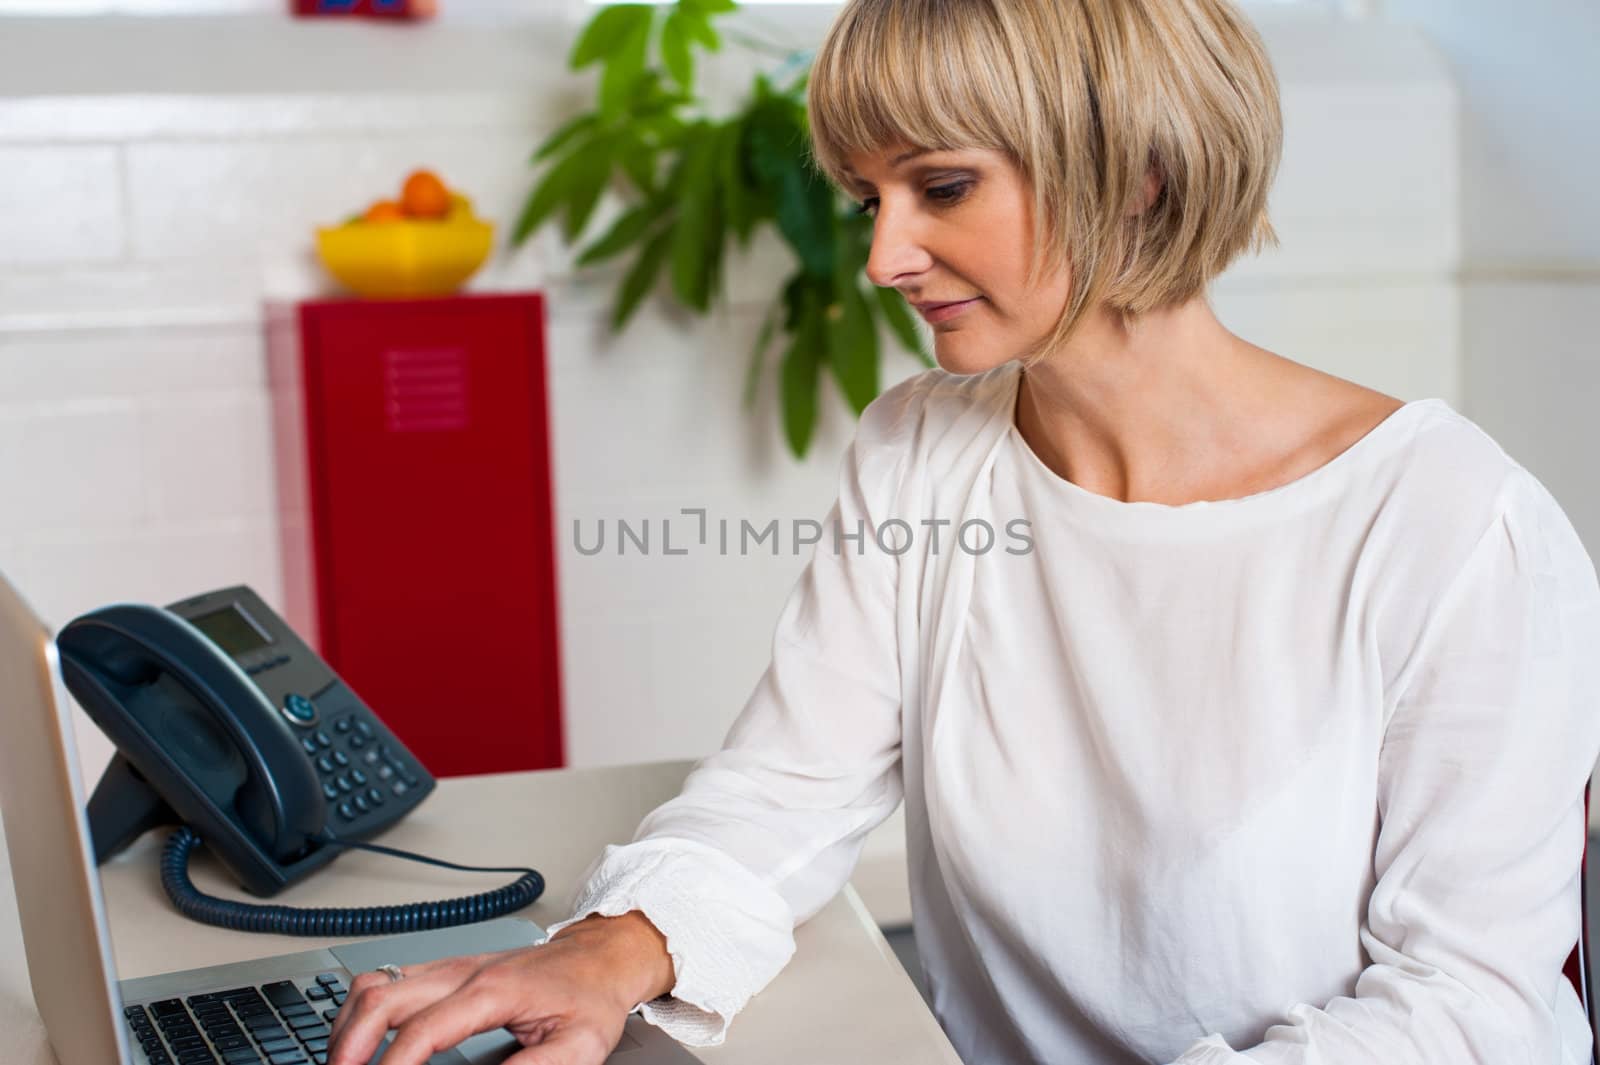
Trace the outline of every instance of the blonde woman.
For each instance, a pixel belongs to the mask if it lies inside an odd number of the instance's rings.
[[[1243,252],[1275,240],[1264,209],[1281,147],[1277,88],[1259,37],[1225,0],[850,0],[820,47],[809,89],[815,160],[875,218],[868,277],[903,294],[931,323],[939,368],[889,390],[861,418],[826,534],[779,619],[771,664],[725,742],[626,845],[607,848],[559,934],[532,951],[419,966],[398,983],[363,976],[337,1022],[334,1065],[364,1061],[385,1030],[400,1029],[384,1065],[413,1065],[476,1030],[507,1025],[528,1044],[518,1063],[600,1063],[632,1007],[688,1044],[711,1045],[793,953],[792,932],[847,881],[864,836],[905,800],[916,932],[936,1015],[971,1065],[1563,1065],[1588,1061],[1589,1027],[1561,968],[1578,935],[1584,787],[1600,747],[1600,593],[1591,561],[1549,492],[1474,425],[1437,398],[1406,402],[1310,369],[1230,334],[1207,306],[1206,285]]]

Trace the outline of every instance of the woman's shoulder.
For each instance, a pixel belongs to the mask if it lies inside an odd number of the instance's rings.
[[[863,412],[856,433],[858,451],[888,449],[926,462],[938,454],[950,459],[969,452],[982,441],[1010,425],[1020,366],[1013,361],[980,374],[956,375],[936,367],[911,376],[880,394]]]
[[[1512,552],[1518,572],[1558,578],[1568,592],[1587,595],[1595,582],[1593,564],[1576,531],[1554,494],[1487,430],[1440,398],[1413,403],[1413,428],[1394,455],[1387,475],[1371,479],[1370,486],[1380,493],[1396,558],[1392,578],[1397,587],[1409,587],[1418,578],[1438,594],[1464,573],[1470,561],[1491,549]]]
[[[1409,403],[1412,412],[1411,429],[1394,458],[1392,478],[1397,486],[1420,505],[1460,520],[1475,512],[1482,518],[1474,524],[1481,529],[1497,515],[1508,510],[1525,511],[1558,506],[1544,485],[1483,427],[1439,397]]]

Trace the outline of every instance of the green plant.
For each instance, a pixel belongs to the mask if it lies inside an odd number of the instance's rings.
[[[665,267],[676,299],[702,315],[726,296],[722,262],[730,238],[745,248],[759,225],[772,224],[794,252],[796,265],[770,306],[749,357],[744,393],[746,408],[753,402],[776,330],[785,335],[778,381],[785,436],[794,455],[803,457],[812,439],[824,366],[857,415],[879,393],[879,320],[903,347],[931,366],[907,306],[897,292],[863,282],[873,223],[833,190],[811,163],[804,94],[810,66],[787,84],[760,73],[740,110],[725,119],[709,119],[693,90],[697,48],[717,52],[722,40],[711,20],[738,8],[734,0],[680,0],[660,17],[652,4],[606,6],[587,23],[568,58],[572,70],[602,64],[596,107],[566,122],[538,147],[532,161],[549,165],[527,198],[510,238],[515,248],[558,213],[564,238],[571,244],[583,233],[603,190],[621,181],[634,203],[578,255],[577,265],[589,267],[636,248],[616,292],[610,328],[620,332]],[[742,42],[785,56],[787,68],[809,57],[745,37]],[[648,62],[654,41],[660,65]]]

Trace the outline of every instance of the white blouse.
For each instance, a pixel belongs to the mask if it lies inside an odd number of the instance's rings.
[[[931,370],[888,391],[867,409],[845,462],[829,529],[779,617],[770,665],[720,750],[697,765],[680,795],[648,815],[632,844],[608,847],[590,871],[572,917],[642,910],[665,935],[677,970],[672,996],[640,1005],[645,1017],[688,1045],[720,1044],[730,1021],[793,955],[793,931],[847,882],[865,836],[905,798],[914,926],[936,1014],[962,1058],[973,1065],[1588,1065],[1589,1026],[1561,967],[1578,935],[1584,787],[1600,749],[1600,592],[1593,565],[1557,502],[1481,430],[1437,398],[1408,403],[1343,453],[1298,481],[1241,499],[1171,506],[1089,493],[1045,468],[1013,427],[1017,365],[966,378]]]

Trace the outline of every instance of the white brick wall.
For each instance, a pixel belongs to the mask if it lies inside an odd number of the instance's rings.
[[[0,71],[0,173],[23,173],[24,197],[0,196],[0,534],[0,565],[54,624],[115,598],[162,601],[239,580],[283,604],[262,322],[263,301],[307,295],[325,285],[311,253],[310,232],[386,193],[412,165],[433,165],[476,199],[481,212],[508,226],[530,183],[529,150],[581,100],[562,65],[571,27],[544,28],[540,53],[525,32],[414,31],[411,70],[395,68],[395,40],[341,35],[356,50],[341,57],[292,48],[263,28],[250,47],[283,50],[282,84],[264,85],[273,68],[256,55],[234,85],[226,62],[194,59],[195,27],[174,19],[170,62],[152,74],[105,40],[83,49],[109,63],[81,76],[95,87],[125,75],[129,95],[68,95],[74,72],[40,74],[64,94],[5,98],[25,73]],[[549,342],[569,758],[575,765],[699,755],[717,744],[765,664],[773,620],[804,560],[791,556],[583,557],[570,547],[572,520],[673,515],[686,505],[761,522],[822,515],[851,420],[831,397],[812,459],[797,465],[785,454],[773,410],[772,375],[753,415],[738,404],[746,353],[787,261],[770,237],[728,272],[735,306],[703,322],[663,302],[649,303],[620,338],[604,327],[615,273],[570,277],[571,253],[549,232],[518,255],[499,254],[472,287],[544,286],[550,298]],[[1261,20],[1283,82],[1289,141],[1272,205],[1285,248],[1239,268],[1216,288],[1216,307],[1231,327],[1285,355],[1406,397],[1459,397],[1455,99],[1437,63],[1417,39],[1372,25],[1337,28],[1299,17]],[[711,71],[713,83],[742,90],[753,62],[731,55]],[[795,13],[796,41],[818,34],[827,12]],[[33,51],[8,28],[0,51],[21,62]],[[108,752],[91,734],[85,760],[95,772]],[[914,371],[911,361],[891,355],[889,381]],[[384,94],[337,90],[364,77]],[[607,200],[597,230],[619,205]]]
[[[0,268],[21,269],[59,264],[109,262],[123,257],[126,245],[125,222],[121,208],[121,182],[119,152],[113,146],[79,145],[33,145],[0,148],[0,173],[6,174],[6,193],[0,199]]]

